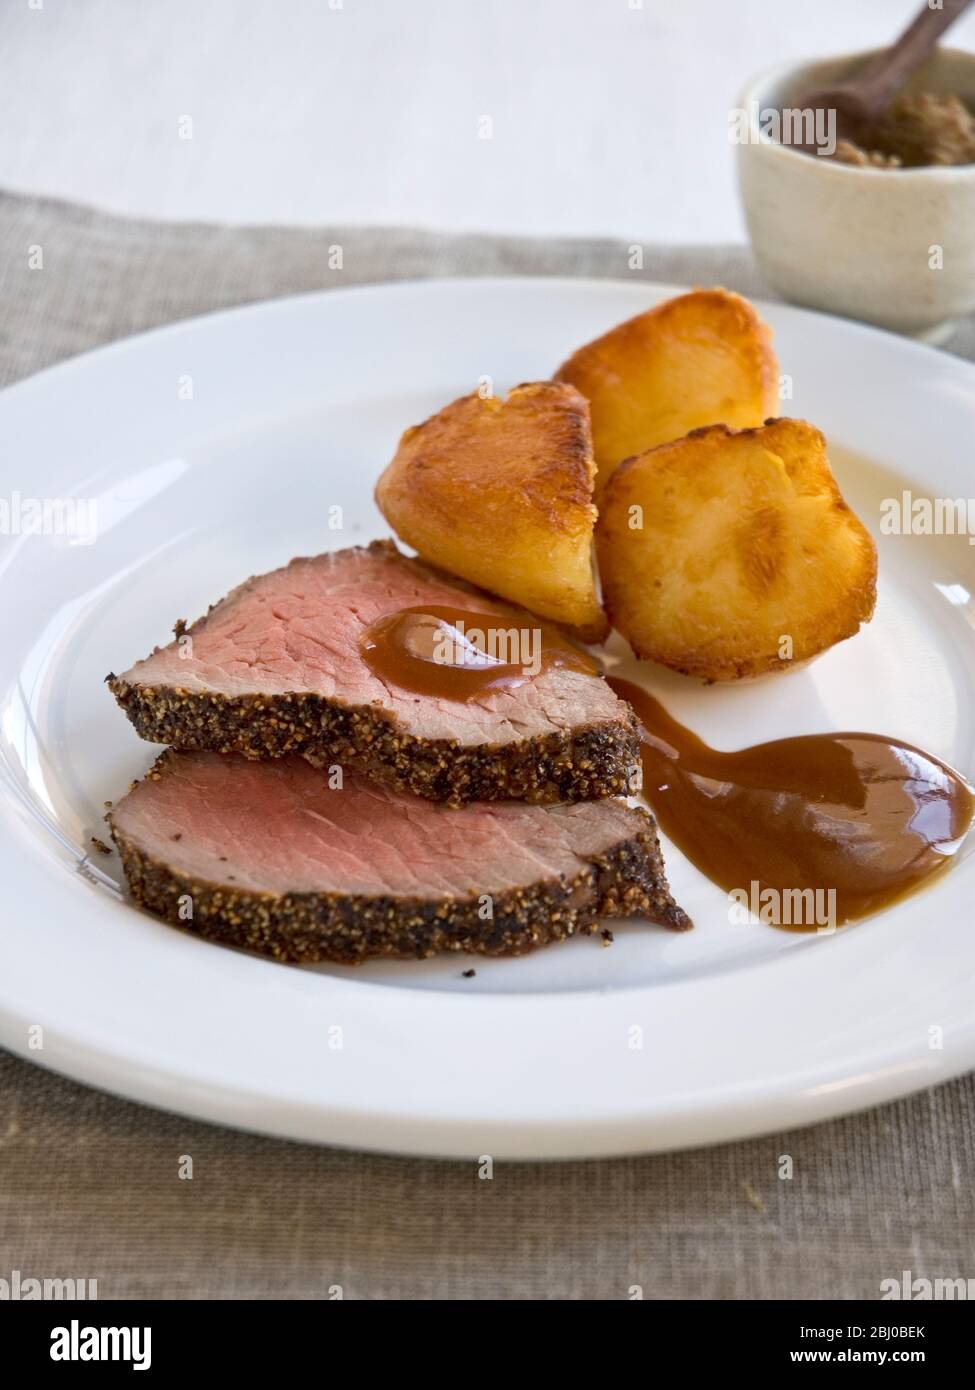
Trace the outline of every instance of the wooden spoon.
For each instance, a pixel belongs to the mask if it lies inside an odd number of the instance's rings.
[[[892,99],[907,80],[928,56],[944,32],[971,4],[973,0],[944,0],[940,8],[931,8],[926,2],[912,23],[892,46],[875,55],[855,77],[846,81],[807,92],[798,104],[805,109],[835,110],[838,136],[868,147],[870,143],[870,133]]]

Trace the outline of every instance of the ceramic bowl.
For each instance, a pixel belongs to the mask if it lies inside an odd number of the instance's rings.
[[[975,309],[975,165],[890,169],[848,165],[820,155],[812,155],[769,137],[767,112],[798,106],[804,92],[851,75],[871,54],[859,54],[776,68],[749,82],[740,100],[741,122],[737,130],[739,184],[753,250],[767,279],[784,297],[794,302],[934,340],[947,336],[958,319]],[[954,93],[975,109],[975,53],[940,48],[913,77],[906,90]]]

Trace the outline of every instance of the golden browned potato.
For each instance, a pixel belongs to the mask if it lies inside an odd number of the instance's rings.
[[[400,537],[433,564],[573,630],[585,641],[603,641],[609,629],[596,592],[593,559],[593,531],[597,513],[592,501],[595,472],[587,401],[570,385],[544,382],[518,386],[504,400],[475,393],[458,399],[422,424],[407,430],[375,490],[378,507]]]
[[[598,468],[597,500],[612,470],[624,459],[678,438],[694,429],[719,422],[737,428],[756,426],[776,412],[778,395],[778,365],[771,343],[771,332],[745,298],[720,288],[696,290],[672,299],[621,324],[575,352],[556,373],[556,379],[572,384],[590,401],[595,454]]]
[[[624,462],[613,474],[602,498],[596,542],[606,610],[612,624],[627,638],[636,655],[708,681],[729,680],[772,670],[809,658],[856,632],[874,610],[877,561],[873,539],[842,498],[830,468],[823,434],[804,421],[777,418],[756,429],[737,431],[716,424]]]

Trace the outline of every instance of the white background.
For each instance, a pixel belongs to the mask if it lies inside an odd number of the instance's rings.
[[[917,8],[920,0],[641,0],[572,0],[340,0],[280,0],[0,0],[0,186],[54,194],[137,214],[236,221],[392,223],[561,235],[607,233],[655,241],[717,241],[743,238],[728,131],[728,109],[751,74],[777,63],[867,47],[891,40]],[[948,42],[975,49],[975,13],[958,22]],[[478,121],[493,118],[493,140],[478,139]],[[192,117],[193,139],[179,139],[180,117]]]

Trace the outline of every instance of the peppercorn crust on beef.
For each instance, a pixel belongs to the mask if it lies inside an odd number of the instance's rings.
[[[556,806],[480,803],[456,808],[425,802],[350,774],[337,787],[299,756],[255,763],[238,755],[167,750],[144,780],[137,783],[107,816],[134,899],[148,909],[213,940],[296,962],[329,960],[353,963],[375,956],[426,957],[448,950],[511,956],[591,928],[600,916],[639,915],[679,930],[691,925],[668,891],[653,817],[616,799]]]
[[[246,581],[191,626],[178,625],[177,638],[122,674],[107,677],[110,688],[142,738],[183,748],[241,753],[252,758],[279,757],[296,751],[321,766],[339,764],[423,797],[454,802],[516,798],[537,801],[576,800],[626,794],[638,754],[637,726],[632,712],[600,677],[565,669],[548,670],[514,690],[500,690],[468,702],[421,696],[382,682],[365,663],[359,646],[364,630],[379,617],[414,605],[444,604],[498,615],[500,626],[531,627],[537,620],[403,554],[388,540],[293,562],[281,569]]]

